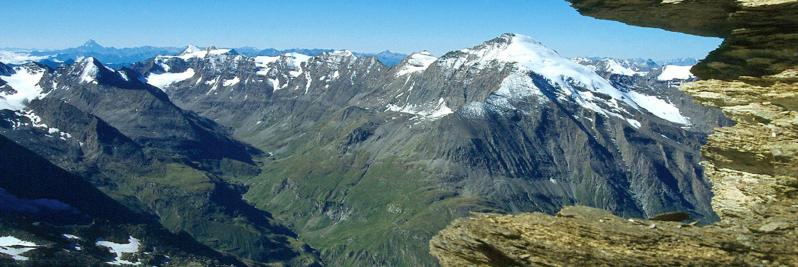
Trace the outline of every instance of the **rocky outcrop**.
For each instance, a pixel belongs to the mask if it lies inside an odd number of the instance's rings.
[[[572,4],[581,14],[603,19],[609,19],[640,26],[655,27],[697,35],[726,38],[723,44],[693,69],[693,73],[705,79],[716,79],[731,80],[744,76],[760,76],[777,74],[798,64],[798,36],[794,29],[798,28],[798,16],[794,16],[798,8],[798,2],[791,0],[614,0],[570,0]]]
[[[753,241],[763,244],[788,241],[785,237],[773,234],[744,235],[718,227],[697,227],[689,223],[619,218],[606,211],[582,206],[571,206],[563,209],[556,216],[540,213],[531,213],[515,215],[479,214],[467,219],[459,219],[433,239],[431,246],[433,252],[444,266],[463,266],[482,265],[505,266],[553,265],[578,266],[676,266],[695,265],[699,266],[771,263],[775,265],[789,263],[786,259],[794,251],[785,246],[779,247],[751,246],[744,243]],[[740,241],[735,238],[748,238],[755,235],[755,240]],[[768,226],[763,232],[773,232],[774,227]]]
[[[798,263],[798,131],[798,37],[796,28],[798,0],[756,1],[676,1],[572,0],[572,5],[585,15],[694,34],[727,38],[722,45],[691,71],[703,80],[682,85],[681,89],[703,105],[719,107],[736,125],[716,129],[702,149],[704,172],[711,182],[713,192],[712,207],[721,220],[709,226],[695,227],[678,223],[623,219],[601,211],[580,207],[567,207],[555,216],[537,213],[517,215],[476,215],[469,219],[457,220],[430,241],[431,252],[444,266],[479,265],[673,265],[794,265]]]

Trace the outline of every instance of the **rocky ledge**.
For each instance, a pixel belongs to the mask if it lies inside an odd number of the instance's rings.
[[[693,73],[705,79],[715,79],[732,80],[744,76],[759,76],[776,74],[798,65],[798,15],[798,1],[794,0],[568,0],[581,14],[602,19],[614,20],[634,25],[652,27],[698,35],[725,38],[723,44],[693,69]]]
[[[750,241],[762,243],[787,241],[785,237],[775,234],[777,227],[769,226],[757,231],[763,232],[755,240],[743,241],[749,237],[736,231],[714,226],[700,227],[690,223],[619,218],[606,211],[582,206],[565,207],[555,216],[539,213],[513,215],[477,214],[468,219],[458,219],[431,241],[432,252],[444,266],[467,266],[478,265],[501,266],[527,266],[534,265],[555,266],[559,265],[574,266],[607,266],[624,265],[628,266],[719,265],[739,265],[745,263],[778,264],[791,263],[787,259],[794,251],[784,247],[774,251],[771,247],[750,246]],[[762,255],[779,255],[763,260]]]
[[[705,105],[718,107],[736,122],[734,126],[716,129],[702,150],[704,170],[713,187],[712,207],[721,220],[711,225],[696,227],[691,224],[624,219],[599,210],[583,207],[567,207],[555,216],[539,213],[512,215],[477,214],[470,218],[457,220],[430,241],[430,251],[445,266],[480,265],[506,266],[519,265],[719,265],[798,266],[798,22],[798,0],[571,0],[572,5],[584,15],[699,35],[724,37],[724,43],[691,71],[703,80],[683,85],[681,89]]]

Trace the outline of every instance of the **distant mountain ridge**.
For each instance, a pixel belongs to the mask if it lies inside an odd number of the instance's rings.
[[[0,62],[16,64],[32,61],[39,61],[50,66],[54,67],[61,62],[70,62],[82,57],[94,57],[111,67],[116,68],[122,67],[160,55],[174,55],[183,51],[186,47],[156,46],[146,46],[119,48],[104,46],[92,39],[90,39],[78,47],[52,50],[28,49],[14,48],[0,49]],[[276,49],[272,48],[238,47],[233,49],[243,55],[252,57],[259,56],[276,56],[288,53],[298,53],[310,56],[316,56],[326,52],[332,52],[336,49],[304,48]],[[385,65],[389,67],[397,65],[408,55],[386,50],[381,52],[353,52],[359,56],[374,56]],[[660,65],[677,65],[684,66],[697,64],[698,60],[686,57],[680,58],[655,60],[649,59],[624,59],[629,61],[640,62],[650,61]],[[599,57],[592,57],[589,59],[599,59]]]
[[[146,46],[119,48],[103,46],[95,40],[91,39],[77,47],[51,50],[41,50],[33,49],[29,50],[17,49],[0,49],[0,62],[16,64],[32,61],[40,62],[49,66],[55,67],[62,62],[72,62],[82,57],[93,57],[114,68],[119,68],[160,55],[172,55],[180,53],[186,47],[171,47]],[[318,48],[308,49],[301,48],[281,49],[266,48],[262,49],[251,47],[232,48],[243,55],[252,56],[275,56],[287,53],[298,53],[310,56],[316,56],[322,53],[334,51],[334,49],[322,49]],[[383,64],[391,66],[398,64],[406,55],[385,50],[377,53],[359,52],[355,53],[364,56],[376,56]]]

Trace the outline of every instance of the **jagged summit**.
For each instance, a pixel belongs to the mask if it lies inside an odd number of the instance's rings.
[[[112,68],[110,68],[94,57],[84,57],[76,59],[78,60],[70,67],[68,72],[71,77],[77,77],[79,82],[82,83],[99,84],[104,81],[105,82],[114,81],[120,79],[128,80],[118,72]]]
[[[222,48],[218,48],[214,46],[210,46],[206,48],[197,47],[197,46],[191,44],[186,46],[186,47],[177,57],[181,58],[185,60],[193,58],[205,58],[209,56],[230,55],[238,55],[238,53],[233,49]]]
[[[344,49],[340,49],[342,50],[335,50],[331,52],[325,52],[324,54],[332,55],[337,56],[346,56],[346,57],[354,55],[352,51]]]
[[[344,49],[340,49],[342,50],[336,50],[328,52],[324,52],[318,57],[323,60],[328,59],[333,60],[339,62],[345,59],[350,58],[356,59],[357,57],[352,51]]]
[[[186,46],[186,48],[180,53],[181,55],[188,54],[197,53],[203,51],[203,49],[192,44],[190,44]]]

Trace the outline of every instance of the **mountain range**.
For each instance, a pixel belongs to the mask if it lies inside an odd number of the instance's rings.
[[[604,58],[566,58],[525,35],[504,34],[478,45],[437,56],[425,51],[404,55],[387,52],[374,55],[342,50],[269,50],[186,47],[180,51],[152,47],[131,49],[104,48],[93,42],[50,58],[51,62],[0,64],[0,134],[4,145],[14,148],[0,172],[12,169],[21,174],[2,179],[3,196],[18,202],[46,198],[69,204],[69,212],[83,214],[106,232],[88,227],[86,221],[64,220],[63,210],[45,213],[52,219],[44,223],[4,216],[0,236],[35,242],[22,256],[32,264],[51,264],[52,243],[65,247],[70,241],[57,234],[113,239],[113,244],[144,244],[126,252],[117,246],[105,252],[99,243],[79,243],[89,251],[69,259],[92,263],[124,260],[149,264],[196,262],[203,264],[262,265],[266,264],[354,266],[371,265],[436,266],[436,262],[428,253],[428,240],[451,221],[473,211],[503,213],[534,211],[553,213],[566,205],[584,205],[605,209],[619,216],[646,218],[669,212],[684,212],[697,221],[710,222],[717,219],[710,205],[710,187],[702,172],[699,148],[712,128],[731,123],[720,111],[700,106],[676,88],[680,83],[694,80],[687,66],[661,65],[654,61]],[[69,185],[90,193],[58,192],[23,177],[43,177],[39,169],[69,178]],[[85,201],[110,205],[95,212]],[[30,211],[15,211],[14,215],[32,219]],[[20,258],[0,258],[0,262],[21,262]],[[78,250],[67,247],[57,253],[68,254]],[[0,241],[0,255],[8,254]]]
[[[175,55],[185,50],[189,45],[185,47],[166,47],[146,46],[123,48],[106,47],[91,39],[77,47],[71,48],[46,50],[38,49],[26,49],[14,48],[0,49],[0,62],[16,64],[33,61],[55,67],[62,62],[71,62],[83,57],[94,57],[111,67],[118,68],[161,55]],[[311,49],[295,48],[282,50],[271,48],[261,49],[253,47],[241,47],[233,49],[243,55],[252,57],[259,56],[276,56],[288,53],[297,53],[312,56],[316,56],[322,53],[334,51],[334,49]],[[364,57],[373,56],[386,66],[390,67],[398,64],[408,55],[401,53],[393,52],[389,50],[376,53],[362,52],[353,52],[357,55]],[[699,63],[695,58],[675,58],[658,60],[642,59],[632,59],[632,61],[642,62],[651,61],[658,65],[667,65],[690,66]]]
[[[100,44],[96,41],[90,39],[78,47],[61,49],[47,50],[35,49],[31,50],[23,49],[0,49],[0,62],[16,64],[33,61],[53,67],[65,62],[70,63],[84,57],[93,57],[101,61],[106,65],[115,68],[119,68],[160,55],[172,55],[180,53],[186,48],[174,47],[166,47],[146,46],[123,48],[107,47]],[[331,49],[308,49],[296,48],[279,50],[271,48],[261,49],[251,47],[234,48],[240,54],[250,56],[274,56],[287,53],[299,53],[311,56],[315,56],[325,52],[335,51]],[[397,64],[407,55],[386,50],[376,53],[357,52],[358,56],[374,56],[386,66],[392,66]]]

